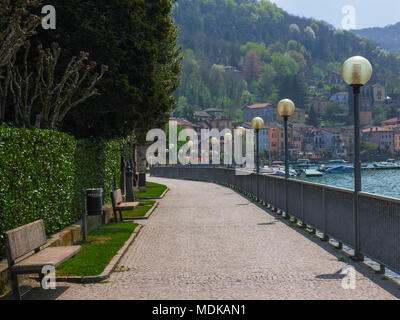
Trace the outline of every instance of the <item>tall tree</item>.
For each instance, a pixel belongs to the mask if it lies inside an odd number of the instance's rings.
[[[102,137],[107,139],[129,135],[136,129],[137,136],[149,126],[153,125],[154,119],[158,117],[165,118],[165,114],[174,106],[175,100],[171,93],[176,89],[180,66],[179,50],[176,46],[177,31],[171,16],[172,0],[149,1],[133,0],[84,1],[78,0],[49,0],[48,4],[54,5],[57,9],[57,30],[42,31],[39,38],[44,42],[57,41],[65,50],[61,62],[66,65],[69,59],[83,51],[90,52],[92,59],[109,67],[99,88],[100,97],[95,97],[85,103],[85,107],[74,110],[67,116],[62,129],[79,137]]]
[[[258,79],[259,74],[262,70],[260,66],[257,58],[255,53],[254,52],[250,52],[246,54],[245,64],[243,70],[243,72],[249,81],[253,81]]]

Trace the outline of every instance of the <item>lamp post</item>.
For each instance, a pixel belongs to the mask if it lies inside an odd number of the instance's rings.
[[[289,170],[288,147],[288,120],[290,116],[294,113],[295,109],[295,105],[292,100],[287,99],[283,99],[278,103],[277,108],[277,112],[284,120],[284,127],[285,149],[285,155],[284,153],[285,161],[285,218],[290,220],[290,216],[288,214],[288,185],[287,181],[289,177]]]
[[[231,144],[233,139],[231,133],[227,132],[226,134],[225,132],[224,139],[224,148],[225,148],[225,144]],[[229,162],[229,158],[232,159],[232,147],[229,149],[230,153],[226,162],[225,158],[224,159],[225,164],[228,166],[229,166],[229,163],[225,163],[228,162]],[[224,153],[225,156],[225,152]],[[225,151],[226,149],[224,150]]]
[[[360,253],[358,219],[359,205],[359,194],[361,191],[361,172],[360,149],[360,119],[359,100],[360,88],[368,82],[372,75],[372,67],[369,61],[363,57],[359,56],[355,56],[346,60],[342,68],[342,77],[347,84],[353,87],[354,99],[354,150],[355,154],[354,163],[354,188],[353,211],[354,244],[354,253],[353,260],[358,261],[362,261],[364,256]]]
[[[217,151],[214,151],[213,147],[212,150],[210,153],[212,157],[212,163],[214,166],[214,159],[217,159],[218,153],[217,155]],[[219,140],[215,137],[213,137],[212,136],[211,141],[212,146],[217,146],[219,144]]]
[[[263,128],[264,124],[264,123],[263,119],[259,117],[255,117],[252,121],[252,126],[253,128],[256,132],[256,145],[257,143],[256,150],[256,173],[259,173],[259,130]]]
[[[289,171],[288,150],[288,120],[290,116],[294,113],[295,109],[295,105],[292,100],[287,99],[283,99],[278,103],[277,110],[278,114],[284,119],[284,125],[285,147],[285,178],[288,179],[289,177]]]
[[[246,129],[244,127],[240,126],[236,128],[235,133],[238,138],[241,139],[241,148],[240,155],[242,158],[243,154],[244,145],[243,142],[243,137],[247,136],[246,135]],[[234,163],[235,165],[235,162]]]

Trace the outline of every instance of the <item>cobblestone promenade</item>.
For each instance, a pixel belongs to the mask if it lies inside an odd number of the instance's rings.
[[[400,297],[400,286],[389,280],[384,280],[365,265],[355,263],[356,273],[356,289],[343,290],[341,270],[348,264],[353,263],[348,259],[338,261],[344,254],[335,252],[330,245],[314,238],[301,229],[289,227],[286,221],[279,220],[232,190],[215,184],[155,178],[151,178],[151,181],[167,184],[170,190],[148,221],[144,222],[145,226],[136,240],[120,263],[120,272],[114,272],[109,282],[89,285],[67,284],[58,284],[57,290],[47,291],[34,289],[25,297],[31,299],[232,299],[395,299]]]

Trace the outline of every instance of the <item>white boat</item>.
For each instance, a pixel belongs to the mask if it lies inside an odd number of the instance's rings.
[[[266,166],[264,166],[260,171],[262,172],[260,173],[271,175],[275,174],[275,173],[277,170],[277,168],[270,167]]]

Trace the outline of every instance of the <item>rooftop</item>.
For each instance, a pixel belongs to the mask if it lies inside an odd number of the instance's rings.
[[[177,124],[184,127],[190,127],[195,128],[199,127],[198,125],[191,122],[183,118],[170,118],[170,120],[175,121],[177,121]]]
[[[396,118],[392,118],[381,122],[383,124],[395,123],[399,122],[399,120],[396,116]]]
[[[207,112],[221,112],[222,114],[223,111],[219,109],[215,108],[210,108],[202,111],[209,113]]]
[[[362,130],[362,132],[366,133],[377,132],[391,132],[393,131],[393,127],[392,126],[388,126],[380,127],[375,126],[373,127],[367,128]]]
[[[202,117],[212,118],[212,116],[208,113],[204,111],[196,111],[195,114],[195,116]]]
[[[249,106],[245,107],[247,108],[252,109],[262,109],[267,107],[271,107],[274,106],[270,103],[264,103],[262,104],[256,104]]]

